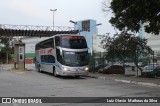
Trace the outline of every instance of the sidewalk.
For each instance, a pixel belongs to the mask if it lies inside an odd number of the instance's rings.
[[[88,78],[89,77],[90,77],[102,80],[111,80],[124,83],[134,84],[147,86],[156,87],[160,87],[160,77],[159,79],[149,78],[140,77],[134,76],[118,75],[114,74],[108,74],[94,73],[89,72]]]

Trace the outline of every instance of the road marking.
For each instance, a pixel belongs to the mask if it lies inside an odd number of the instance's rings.
[[[105,76],[101,76],[99,77],[98,78],[98,79],[105,80],[110,79],[108,80],[113,80],[119,82],[131,84],[141,85],[155,87],[160,87],[160,85],[153,83],[144,82],[140,82],[129,80],[118,79],[110,78],[106,78]]]
[[[154,83],[142,82],[133,81],[127,80],[115,79],[115,81],[126,83],[128,83],[140,85],[149,86],[156,87],[160,87],[160,85]]]

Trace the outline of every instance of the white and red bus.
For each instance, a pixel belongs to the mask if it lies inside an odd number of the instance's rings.
[[[82,75],[87,75],[88,73],[89,67],[88,62],[89,64],[88,49],[85,37],[84,36],[74,35],[68,35],[64,34],[62,35],[56,35],[46,40],[40,42],[36,44],[35,51],[36,56],[35,59],[35,66],[38,71],[41,72],[43,71],[53,73],[54,76],[60,75],[61,76],[74,76],[78,77]]]

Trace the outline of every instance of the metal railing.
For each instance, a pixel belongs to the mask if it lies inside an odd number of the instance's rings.
[[[21,30],[36,30],[49,31],[53,31],[53,30],[54,29],[54,31],[69,31],[77,30],[79,29],[75,29],[74,27],[58,26],[54,26],[55,27],[53,28],[53,26],[43,26],[31,25],[16,25],[4,24],[0,24],[0,29],[6,29]]]

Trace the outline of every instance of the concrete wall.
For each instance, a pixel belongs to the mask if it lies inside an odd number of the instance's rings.
[[[40,38],[38,37],[30,37],[28,38],[23,38],[21,39],[24,44],[25,42],[25,63],[28,64],[32,64],[33,63],[33,59],[35,54],[35,47],[36,43],[37,43],[43,40],[49,38],[47,37]]]

